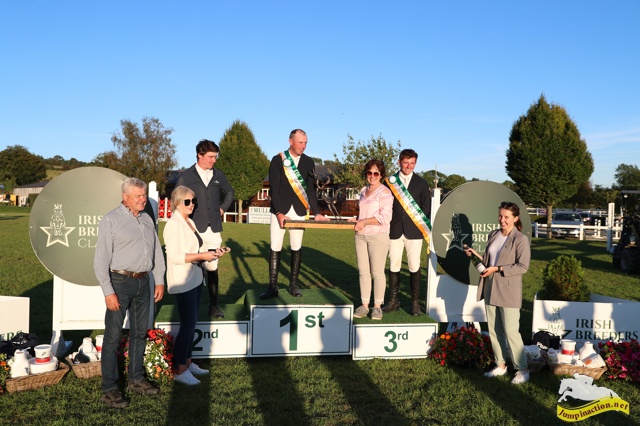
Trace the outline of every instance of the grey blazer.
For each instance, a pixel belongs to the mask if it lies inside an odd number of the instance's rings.
[[[495,266],[503,266],[503,272],[497,272],[493,274],[493,282],[490,295],[490,300],[485,300],[485,304],[508,308],[521,308],[522,304],[522,275],[527,272],[531,258],[530,245],[528,238],[523,234],[514,228],[507,237],[499,256]],[[495,240],[501,230],[499,229],[493,231],[489,234],[487,248],[483,256],[483,261],[487,266],[489,263],[488,248]],[[484,299],[484,279],[480,277],[477,293],[477,301]]]

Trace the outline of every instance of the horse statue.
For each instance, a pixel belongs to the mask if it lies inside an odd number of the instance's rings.
[[[337,208],[337,203],[340,193],[344,190],[341,188],[334,192],[334,196],[330,198],[327,194],[322,194],[322,198],[327,205],[328,209],[333,216],[337,219],[341,220],[342,218]],[[316,175],[315,170],[310,172],[308,174],[316,180],[316,185],[319,191],[323,191],[331,182],[331,178],[328,176],[323,179]]]
[[[566,401],[566,397],[570,396],[575,399],[590,401],[605,397],[618,397],[618,395],[613,391],[607,388],[593,385],[593,379],[592,377],[575,373],[573,378],[566,378],[561,380],[560,387],[558,393],[562,395],[558,400],[558,402]]]

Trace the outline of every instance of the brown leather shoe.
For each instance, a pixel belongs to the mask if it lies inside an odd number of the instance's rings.
[[[105,403],[108,407],[113,408],[122,409],[126,408],[129,404],[123,397],[120,392],[116,389],[105,393],[101,396],[100,400]]]
[[[160,389],[152,384],[148,380],[144,379],[136,382],[129,383],[128,388],[129,391],[146,395],[155,395],[159,393]]]

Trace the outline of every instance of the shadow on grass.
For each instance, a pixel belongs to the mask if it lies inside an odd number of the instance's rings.
[[[211,384],[210,374],[214,374],[212,369],[210,369],[209,375],[197,376],[201,383],[194,386],[190,386],[179,383],[174,383],[168,403],[165,425],[172,426],[191,424],[196,425],[209,425],[216,424],[215,419],[211,417],[211,404],[210,400],[216,397],[216,393]],[[211,367],[202,364],[202,367],[206,369]]]
[[[493,404],[495,409],[507,414],[516,424],[535,424],[542,425],[567,424],[556,417],[555,405],[551,408],[538,402],[532,394],[545,394],[552,396],[557,393],[559,382],[548,372],[532,373],[530,382],[526,384],[517,386],[510,383],[515,371],[510,368],[507,375],[496,378],[476,378],[482,374],[481,370],[475,368],[467,369],[454,367],[453,369],[464,386],[482,395]],[[468,407],[469,413],[469,418],[473,418],[472,413],[476,404],[484,405],[486,401],[476,401]],[[526,404],[513,403],[515,401],[522,401],[527,400]]]
[[[345,362],[345,357],[320,357],[319,359],[330,373],[334,382],[338,384],[349,405],[349,409],[353,411],[362,425],[380,425],[391,424],[400,426],[413,424],[404,418],[393,403],[385,396],[383,392],[359,365],[357,361]]]
[[[299,396],[302,391],[297,391],[295,382],[289,371],[289,367],[286,358],[277,358],[251,358],[247,364],[249,368],[254,390],[258,400],[258,409],[262,416],[263,424],[270,426],[293,425],[302,426],[310,424],[303,401]],[[277,371],[277,377],[274,377],[273,371]]]

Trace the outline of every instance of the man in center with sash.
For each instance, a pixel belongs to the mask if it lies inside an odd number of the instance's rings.
[[[286,231],[284,224],[285,220],[302,220],[309,219],[309,215],[313,212],[315,220],[329,220],[320,213],[313,174],[315,167],[314,161],[308,156],[304,154],[307,144],[307,135],[302,129],[295,129],[290,133],[289,142],[290,146],[288,150],[274,156],[271,160],[269,174],[271,205],[269,274],[269,288],[260,295],[260,299],[268,299],[278,295],[278,276],[281,252]],[[304,229],[290,229],[291,269],[290,276],[289,293],[297,298],[302,296],[297,284],[297,280],[301,263],[301,251]]]
[[[417,316],[421,314],[419,302],[421,275],[421,267],[420,263],[422,247],[424,239],[429,245],[431,230],[430,218],[431,204],[431,195],[429,185],[424,179],[413,172],[419,154],[411,149],[405,149],[400,152],[399,159],[400,171],[386,179],[385,183],[391,190],[394,195],[392,217],[390,225],[390,271],[389,280],[390,300],[382,310],[386,313],[400,309],[398,298],[403,252],[406,248],[412,299],[411,314]]]

